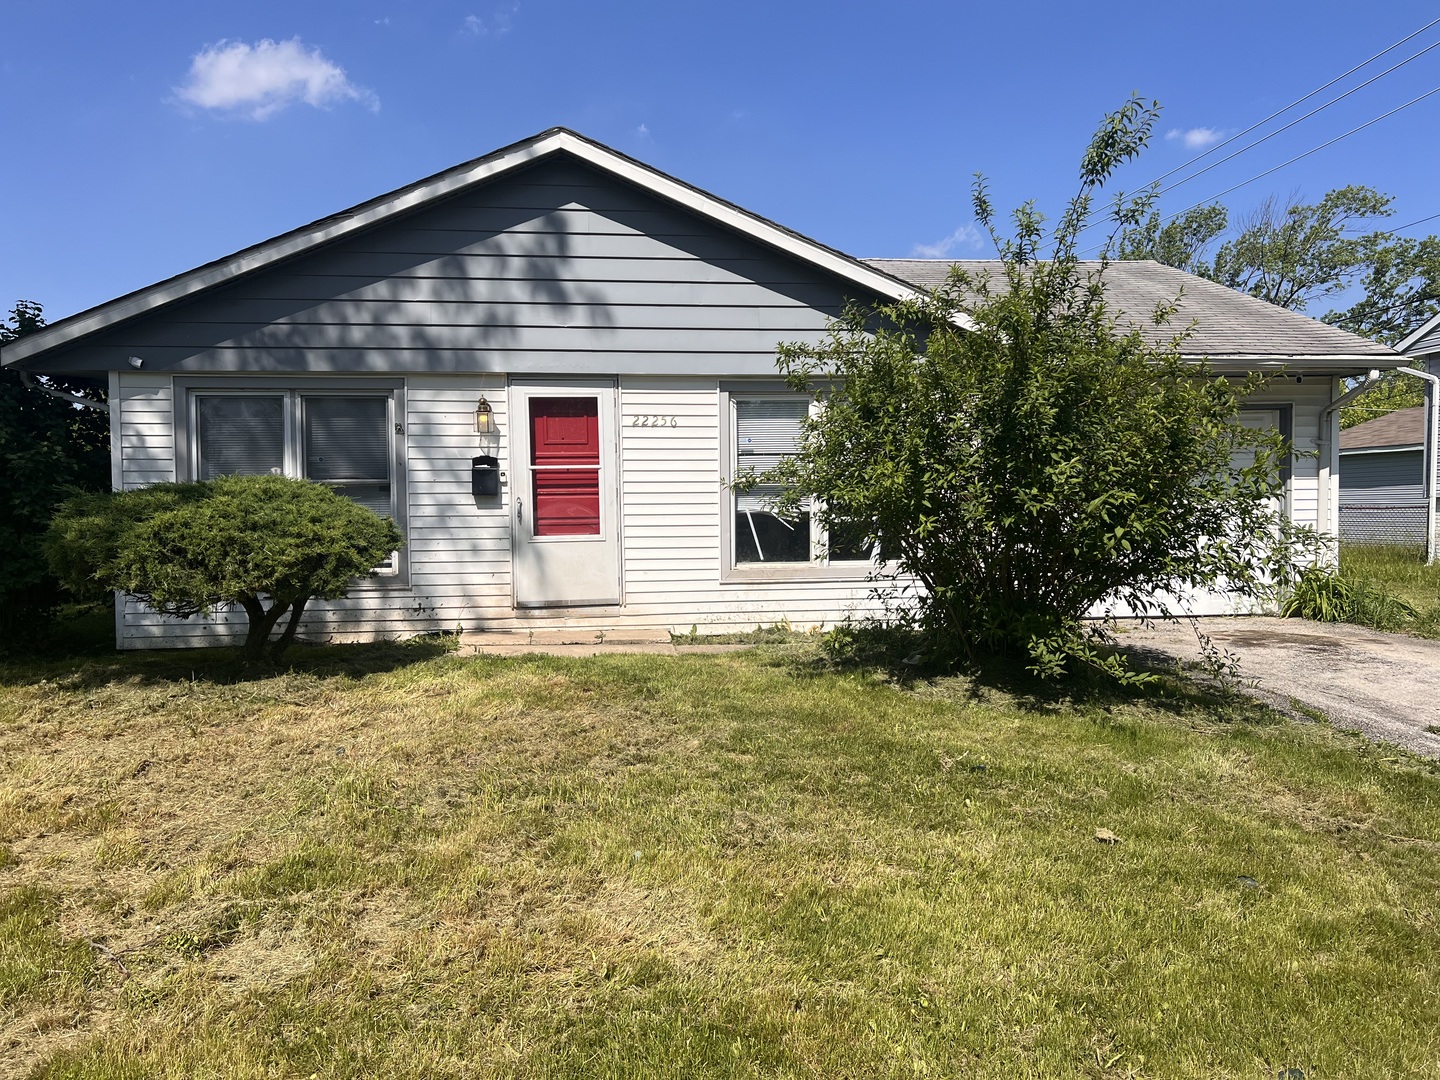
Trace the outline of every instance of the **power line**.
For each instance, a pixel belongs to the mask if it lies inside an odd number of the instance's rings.
[[[1313,90],[1240,132],[1213,146],[1196,156],[1151,181],[1153,185],[1190,166],[1250,133],[1341,81],[1434,26],[1440,23],[1440,18],[1437,18],[1323,85]]]
[[[1212,196],[1195,203],[1176,214],[1170,215],[1165,220],[1173,220],[1196,208],[1212,203],[1220,198],[1330,146],[1423,100],[1440,92],[1440,85],[1348,131],[1268,169],[1261,172]]]
[[[1146,187],[1153,187],[1172,175],[1185,169],[1262,127],[1269,122],[1334,85],[1421,34],[1440,23],[1440,18],[1436,18],[1382,50],[1318,87],[1252,125],[1155,178]],[[1283,126],[1227,156],[1220,161],[1214,162],[1203,169],[1160,190],[1156,194],[1162,194],[1175,188],[1236,157],[1288,129],[1313,116],[1348,96],[1369,85],[1418,58],[1428,52],[1440,46],[1439,40],[1384,71],[1312,110],[1303,116]],[[1327,143],[1272,169],[1221,193],[1226,194],[1289,164],[1324,148]],[[1081,234],[1102,224],[1100,220],[1093,220],[1079,230]],[[1408,228],[1433,218],[1425,218],[1400,228]],[[1093,252],[1104,246],[1103,243],[1088,249]],[[1368,125],[1367,124],[1346,133],[1351,134]],[[1192,206],[1181,212],[1182,214],[1196,207]],[[1166,220],[1172,220],[1180,215],[1172,215]],[[1398,108],[1406,108],[1412,101]],[[1386,118],[1382,116],[1370,123]],[[1439,213],[1432,217],[1440,217]]]
[[[1416,225],[1440,218],[1440,213],[1436,213],[1413,221],[1389,231],[1397,233]]]
[[[1339,95],[1310,111],[1198,171],[1171,184],[1160,190],[1156,194],[1164,194],[1216,168],[1295,126],[1429,52],[1440,47],[1440,39],[1409,57]],[[1178,168],[1164,175],[1170,175],[1189,165]],[[1193,164],[1198,158],[1187,164]]]

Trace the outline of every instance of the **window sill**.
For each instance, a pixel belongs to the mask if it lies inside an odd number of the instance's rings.
[[[742,584],[784,581],[823,581],[864,583],[876,575],[883,572],[883,568],[869,563],[836,564],[832,565],[791,563],[787,564],[776,563],[770,564],[757,563],[735,566],[721,572],[721,584]]]

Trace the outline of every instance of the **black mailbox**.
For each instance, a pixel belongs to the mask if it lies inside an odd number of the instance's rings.
[[[498,459],[490,454],[472,457],[472,495],[476,498],[493,498],[500,496],[500,473]]]

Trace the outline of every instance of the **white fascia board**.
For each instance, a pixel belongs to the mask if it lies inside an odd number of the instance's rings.
[[[1394,347],[1397,352],[1406,353],[1409,348],[1440,325],[1440,314],[1436,314],[1404,338]]]
[[[1300,355],[1286,356],[1264,355],[1246,355],[1189,354],[1181,352],[1182,359],[1193,361],[1204,361],[1216,367],[1230,369],[1281,371],[1287,369],[1301,368],[1305,371],[1336,375],[1363,374],[1372,369],[1386,370],[1406,366],[1406,358],[1396,355],[1391,357],[1371,355]]]
[[[872,292],[894,300],[921,298],[925,293],[915,287],[577,135],[564,129],[549,132],[399,191],[357,211],[345,211],[215,263],[201,267],[90,310],[6,346],[0,364],[7,365],[73,341],[372,226],[483,181],[489,180],[556,152],[565,151],[598,168],[756,240],[851,281]],[[961,326],[974,329],[967,319]]]
[[[1423,443],[1415,443],[1417,444],[1355,447],[1348,448],[1342,447],[1338,450],[1341,455],[1380,453],[1388,453],[1411,452],[1425,449]]]

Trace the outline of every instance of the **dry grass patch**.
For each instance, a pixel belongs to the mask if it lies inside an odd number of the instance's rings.
[[[959,679],[899,688],[878,672],[825,670],[803,646],[709,657],[458,659],[420,646],[313,650],[286,673],[250,678],[210,656],[157,655],[8,668],[0,696],[0,1073],[40,1076],[834,1076],[1255,1076],[1297,1066],[1310,1075],[1431,1075],[1440,1070],[1437,795],[1434,770],[1320,727],[1286,724],[1250,705],[1161,696],[1039,701]]]

